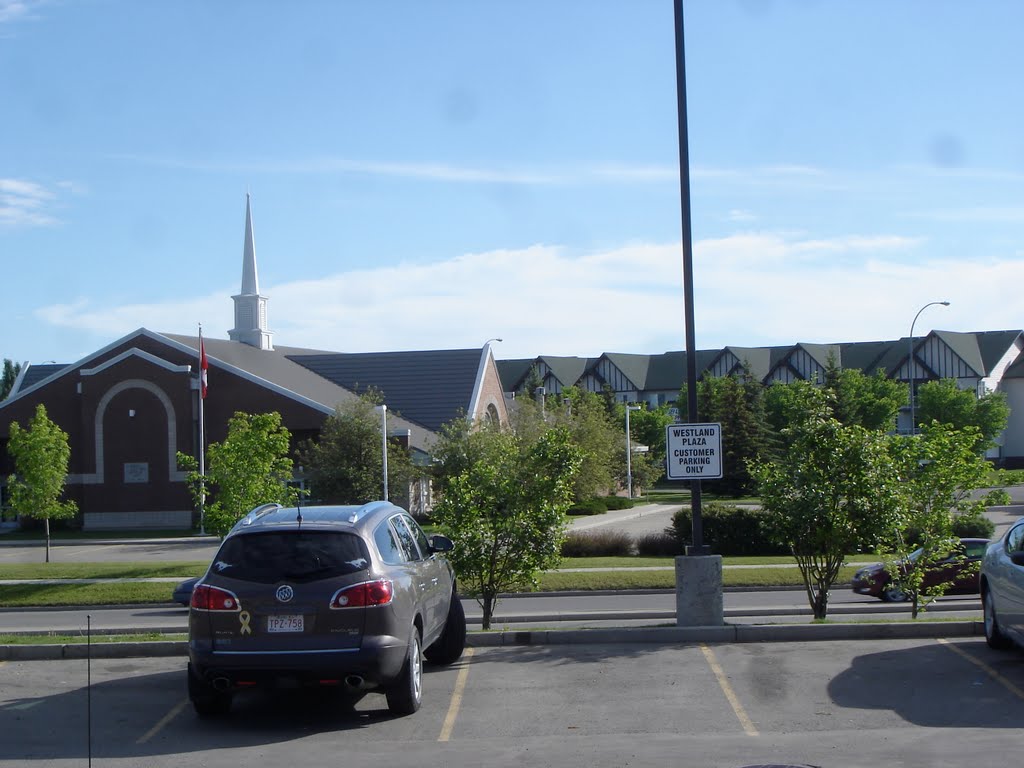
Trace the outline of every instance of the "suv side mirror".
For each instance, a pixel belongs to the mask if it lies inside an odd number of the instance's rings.
[[[1016,565],[1020,566],[1024,566],[1024,551],[1019,550],[1009,553],[1010,560]]]
[[[451,539],[446,536],[439,534],[435,534],[429,538],[430,549],[432,553],[442,553],[452,551],[454,548],[454,544]]]

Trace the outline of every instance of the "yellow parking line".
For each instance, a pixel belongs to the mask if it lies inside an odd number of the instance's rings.
[[[143,744],[147,742],[161,730],[187,707],[189,702],[187,698],[179,703],[146,733],[136,741],[137,744]]]
[[[1014,683],[1003,676],[984,662],[956,646],[951,644],[947,639],[939,639],[938,642],[950,650],[977,666],[996,681],[1002,685],[1019,698],[1024,700],[1024,691]]]
[[[463,659],[463,663],[458,673],[449,708],[437,742],[448,742],[462,701],[468,675],[470,659],[473,654],[473,647],[465,648]]]
[[[746,734],[750,736],[759,736],[758,731],[746,713],[710,647],[705,644],[701,644],[701,649],[721,688]]]

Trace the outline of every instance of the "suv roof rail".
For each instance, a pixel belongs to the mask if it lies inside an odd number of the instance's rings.
[[[236,526],[247,526],[251,525],[260,518],[283,507],[277,502],[272,502],[260,505],[256,507],[237,523]]]
[[[376,511],[383,508],[393,508],[396,506],[388,501],[377,501],[369,502],[354,510],[347,519],[349,523],[354,523]]]

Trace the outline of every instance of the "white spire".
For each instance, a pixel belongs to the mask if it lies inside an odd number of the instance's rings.
[[[251,212],[250,196],[247,191],[242,273],[241,295],[259,295],[259,291]]]
[[[228,332],[229,338],[261,349],[272,350],[271,334],[267,326],[267,297],[260,295],[255,255],[250,196],[247,191],[241,290],[239,294],[232,297],[234,302],[235,327]]]

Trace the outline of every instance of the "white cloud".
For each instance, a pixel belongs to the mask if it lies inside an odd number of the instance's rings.
[[[758,217],[753,213],[749,211],[740,209],[732,209],[726,213],[725,220],[732,223],[738,223],[747,224],[756,221]]]
[[[968,223],[978,222],[983,223],[1019,223],[1024,222],[1024,206],[992,206],[986,207],[976,206],[957,209],[938,209],[927,211],[910,212],[903,214],[906,218],[945,222]]]
[[[14,227],[27,226],[47,226],[56,223],[56,219],[49,212],[49,207],[56,198],[54,193],[37,183],[16,179],[8,179],[0,178],[0,226]]]
[[[681,248],[678,243],[636,243],[609,250],[577,254],[554,245],[466,254],[431,264],[404,264],[265,286],[275,344],[350,352],[477,347],[493,336],[505,339],[495,350],[499,358],[532,357],[540,354],[594,356],[606,351],[652,353],[684,348]],[[696,337],[699,348],[888,339],[904,337],[915,311],[927,301],[946,299],[952,306],[923,316],[916,331],[938,328],[967,331],[1022,327],[1016,287],[1024,281],[1024,264],[1017,258],[906,263],[917,241],[885,235],[811,239],[798,234],[767,232],[697,242],[694,247]],[[230,285],[219,291],[186,302],[104,307],[88,301],[45,307],[36,314],[52,326],[93,331],[109,341],[142,325],[156,331],[192,333],[200,319],[209,336],[224,338],[232,320]]]
[[[32,12],[37,8],[44,4],[45,0],[0,0],[0,24],[13,22],[29,18],[32,18]]]

